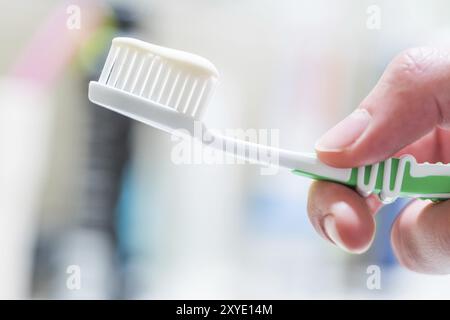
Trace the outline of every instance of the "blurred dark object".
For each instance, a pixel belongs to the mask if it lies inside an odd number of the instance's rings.
[[[34,291],[46,298],[78,298],[97,299],[120,298],[121,286],[118,257],[117,216],[117,208],[120,196],[124,172],[130,157],[129,139],[132,124],[129,119],[93,104],[87,100],[87,87],[89,80],[98,78],[110,44],[109,38],[94,70],[83,79],[83,87],[86,91],[79,94],[86,97],[87,117],[85,141],[87,152],[85,161],[81,161],[86,165],[80,171],[79,181],[80,197],[73,214],[72,224],[63,232],[42,237],[39,242],[36,254]],[[117,29],[115,35],[128,35],[137,29],[136,12],[130,8],[122,5],[113,7],[113,20]],[[72,265],[79,266],[81,273],[82,285],[80,290],[69,290],[66,285],[68,275],[67,268]]]

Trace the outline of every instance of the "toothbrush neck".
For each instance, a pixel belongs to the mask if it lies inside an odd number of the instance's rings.
[[[203,125],[204,134],[200,140],[203,144],[241,159],[267,166],[286,168],[292,170],[296,169],[339,182],[347,182],[350,178],[352,169],[342,168],[334,168],[324,164],[316,158],[315,154],[302,153],[287,150],[276,147],[268,146],[234,138],[209,130]]]
[[[302,153],[294,152],[274,147],[238,139],[224,135],[212,130],[205,129],[206,133],[202,138],[202,143],[213,148],[231,155],[237,158],[264,165],[287,168],[292,170],[302,166],[303,163],[310,163],[316,160],[315,156]]]

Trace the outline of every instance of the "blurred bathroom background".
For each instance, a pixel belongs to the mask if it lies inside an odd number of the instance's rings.
[[[220,82],[204,119],[213,128],[279,129],[281,147],[311,152],[315,141],[331,126],[355,108],[374,85],[388,63],[398,52],[411,46],[450,42],[450,2],[443,0],[342,0],[299,1],[295,0],[200,0],[46,1],[33,2],[19,0],[0,3],[0,261],[0,298],[78,299],[186,299],[421,298],[450,298],[450,276],[435,277],[416,274],[399,267],[392,254],[389,239],[390,225],[405,202],[401,200],[383,209],[377,216],[378,231],[373,247],[364,255],[354,256],[341,252],[315,234],[306,214],[307,191],[310,181],[281,170],[277,175],[262,175],[256,165],[205,164],[177,165],[170,160],[174,142],[164,133],[91,104],[87,98],[88,82],[98,77],[112,38],[119,35],[131,36],[156,44],[200,54],[213,62],[221,73]],[[371,273],[380,268],[380,287],[367,286]]]

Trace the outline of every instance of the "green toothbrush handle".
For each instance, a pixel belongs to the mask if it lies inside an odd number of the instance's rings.
[[[425,199],[429,199],[435,201],[446,200],[450,198],[450,164],[439,164],[422,163],[418,164],[413,156],[406,155],[399,158],[391,158],[376,164],[357,168],[352,168],[349,178],[345,181],[340,181],[330,176],[324,176],[295,169],[293,173],[309,177],[318,180],[324,180],[338,182],[352,187],[358,190],[362,195],[366,196],[373,193],[378,194],[380,198],[383,202],[391,202],[398,197],[409,197]]]

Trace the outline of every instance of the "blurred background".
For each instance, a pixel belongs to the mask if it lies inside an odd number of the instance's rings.
[[[356,107],[374,85],[389,61],[400,51],[412,46],[450,42],[449,2],[445,0],[377,0],[311,1],[227,0],[41,1],[32,4],[28,1],[19,0],[0,3],[0,225],[0,298],[85,299],[189,299],[410,298],[450,298],[450,278],[419,275],[400,268],[392,255],[389,239],[390,225],[405,202],[401,200],[381,210],[377,218],[378,231],[373,247],[361,256],[348,255],[322,240],[311,228],[306,212],[307,191],[310,181],[283,171],[276,175],[263,176],[256,165],[176,165],[170,160],[173,143],[166,134],[91,104],[87,98],[88,81],[98,77],[112,38],[119,35],[132,36],[156,44],[200,54],[213,62],[221,73],[220,83],[206,114],[205,122],[214,128],[280,129],[280,146],[300,151],[312,152],[316,140],[330,127]],[[380,288],[373,290],[367,284],[373,265],[380,267]]]

